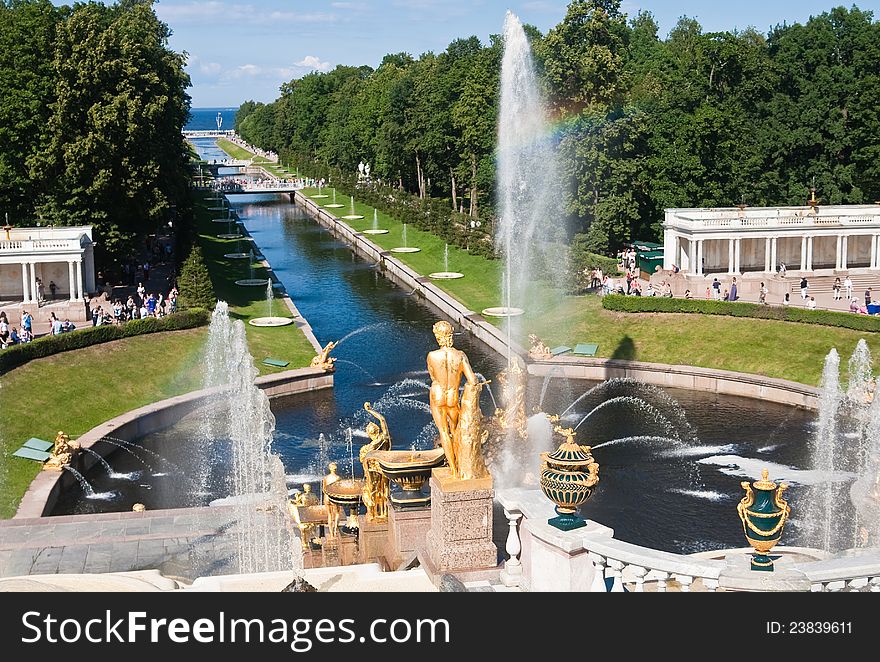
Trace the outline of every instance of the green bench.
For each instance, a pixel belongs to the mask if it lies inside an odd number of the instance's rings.
[[[51,455],[50,451],[54,446],[55,443],[35,438],[31,438],[19,449],[12,454],[13,456],[40,462],[45,462]]]
[[[551,349],[551,354],[554,356],[559,356],[567,353],[572,351],[572,348],[567,346],[560,346],[555,348]]]
[[[573,354],[579,356],[591,357],[595,357],[598,350],[598,344],[590,343],[581,343],[576,345]]]
[[[289,362],[281,360],[269,358],[265,358],[262,363],[269,366],[281,368],[289,366]]]

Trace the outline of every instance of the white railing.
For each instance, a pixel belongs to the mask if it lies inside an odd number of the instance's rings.
[[[690,219],[678,216],[674,216],[667,221],[667,227],[695,230],[732,229],[740,228],[753,229],[765,229],[799,227],[817,227],[824,228],[831,227],[866,226],[875,225],[880,229],[880,216],[803,216],[789,215],[775,218],[763,217],[724,218],[706,219]]]
[[[673,590],[684,592],[728,590],[773,590],[774,574],[745,572],[739,574],[724,557],[741,555],[742,566],[747,568],[748,549],[731,550],[693,555],[669,553],[616,540],[606,532],[589,533],[587,529],[565,533],[550,529],[547,524],[548,504],[539,490],[514,489],[496,492],[509,523],[508,539],[505,548],[509,556],[501,576],[506,585],[519,585],[529,578],[530,569],[518,558],[523,548],[521,537],[524,526],[530,537],[541,539],[543,545],[558,546],[560,560],[573,553],[573,558],[586,551],[600,580],[611,580],[613,591],[644,592],[648,590],[662,592]],[[789,556],[777,589],[822,592],[860,591],[880,592],[880,549],[859,550],[849,555],[826,558],[823,552],[798,548],[780,548],[778,552]],[[605,591],[605,581],[595,581],[587,589]],[[767,582],[758,589],[761,580]]]
[[[82,248],[79,240],[13,240],[11,241],[0,241],[0,253],[11,253],[15,252],[28,253],[53,252],[62,251],[81,252]]]

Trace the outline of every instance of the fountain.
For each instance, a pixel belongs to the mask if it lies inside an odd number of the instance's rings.
[[[369,235],[375,235],[388,234],[389,231],[386,229],[380,229],[378,222],[378,210],[374,209],[373,221],[373,225],[371,229],[364,230],[362,234]]]
[[[558,207],[560,198],[551,188],[557,180],[556,157],[528,41],[519,18],[508,11],[504,26],[504,50],[501,75],[501,95],[498,124],[498,193],[500,216],[496,232],[496,245],[504,260],[501,288],[503,305],[482,310],[483,316],[509,318],[521,316],[527,306],[527,291],[539,269],[541,273],[554,277],[560,275],[551,272],[566,261],[558,242],[564,241],[561,212]],[[516,335],[509,320],[506,326],[508,341]]]
[[[236,557],[239,573],[246,573],[291,570],[302,566],[301,556],[293,554],[293,527],[288,512],[288,497],[283,466],[280,459],[272,450],[275,422],[267,396],[253,383],[258,374],[248,349],[244,325],[229,318],[228,305],[219,301],[213,314],[209,335],[210,350],[206,355],[206,378],[222,389],[222,414],[218,416],[215,410],[205,436],[223,434],[232,441],[232,470],[229,478],[230,500],[235,507],[237,546]]]
[[[444,271],[429,274],[429,278],[437,280],[450,280],[463,278],[464,274],[457,272],[451,272],[449,269],[449,246],[446,242],[444,250]]]
[[[323,205],[326,208],[341,208],[345,205],[336,202],[336,190],[337,189],[333,188],[332,198],[333,202],[329,204]]]
[[[345,220],[359,220],[364,218],[364,216],[356,214],[355,209],[355,205],[353,196],[351,196],[350,203],[350,214],[342,217]]]
[[[848,364],[848,382],[845,391],[840,383],[840,357],[835,349],[826,358],[820,389],[818,425],[812,443],[812,470],[820,477],[809,487],[804,512],[818,513],[807,520],[806,527],[812,545],[829,553],[855,548],[880,545],[880,432],[880,400],[874,397],[875,388],[870,353],[863,339],[858,344]]]
[[[292,318],[273,316],[273,309],[274,293],[273,284],[270,278],[267,283],[266,293],[267,313],[265,317],[254,318],[249,320],[249,324],[256,327],[278,327],[287,326],[294,323]]]
[[[313,195],[309,196],[314,199],[325,199],[329,196],[327,195],[322,193],[322,185],[319,184],[318,189],[318,194]]]
[[[271,284],[271,279],[259,278],[255,278],[254,260],[256,259],[253,254],[253,250],[248,254],[249,258],[249,270],[250,274],[249,278],[236,280],[235,284],[239,286],[250,287],[262,287]]]
[[[408,224],[404,223],[402,229],[402,242],[404,246],[390,249],[392,253],[415,253],[420,252],[421,249],[413,247],[408,247],[407,236],[407,225]]]
[[[239,237],[237,244],[238,251],[224,254],[224,257],[228,259],[238,260],[245,259],[253,259],[252,251],[245,252],[241,250],[241,238]]]

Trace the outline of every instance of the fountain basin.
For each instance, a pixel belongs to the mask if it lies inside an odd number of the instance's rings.
[[[523,309],[514,307],[492,307],[483,310],[481,313],[483,316],[501,318],[507,318],[521,316],[526,312]]]
[[[390,249],[390,252],[395,253],[416,253],[421,251],[421,249],[412,247],[399,247]]]
[[[269,280],[267,279],[243,279],[235,281],[236,285],[248,287],[255,287],[260,286],[264,287],[268,284]]]
[[[313,199],[324,199],[329,197],[329,195],[323,194],[317,194],[319,195],[315,195],[309,196]]]
[[[340,217],[345,220],[359,220],[364,218],[364,216],[362,215],[358,215],[354,214],[352,215],[348,215]]]
[[[225,240],[230,240],[239,239],[243,237],[243,235],[237,234],[225,233],[227,234],[220,234],[216,236],[219,238]]]
[[[209,207],[208,210],[211,211],[224,211],[228,208],[224,206],[218,206],[220,207],[214,206],[216,207]]]
[[[249,320],[249,324],[256,327],[266,328],[267,327],[281,327],[293,324],[294,319],[290,318],[276,317],[262,317]]]
[[[217,223],[219,223],[232,224],[236,222],[234,218],[229,217],[227,218],[218,218],[212,219],[212,222]]]
[[[248,259],[251,257],[251,253],[236,252],[224,254],[224,257],[230,259]]]
[[[463,278],[464,274],[457,272],[438,272],[429,274],[429,278],[436,280],[450,280]]]
[[[390,232],[386,229],[371,229],[362,231],[362,234],[369,235],[378,235],[387,234]]]
[[[359,479],[342,479],[324,487],[324,494],[329,501],[335,505],[346,507],[353,507],[358,505],[362,501],[363,484],[363,480]]]
[[[332,204],[323,205],[323,207],[328,208],[341,208],[345,206],[344,204],[338,203],[330,203]]]

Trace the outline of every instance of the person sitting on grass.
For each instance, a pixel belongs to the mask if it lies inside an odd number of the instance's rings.
[[[692,297],[691,290],[687,289],[685,292],[684,297],[686,299],[691,299]]]

